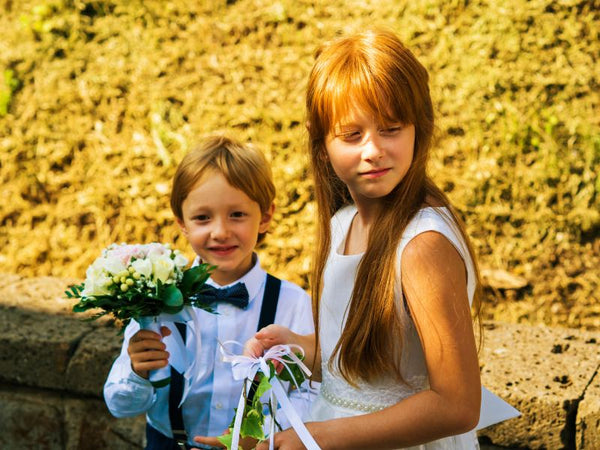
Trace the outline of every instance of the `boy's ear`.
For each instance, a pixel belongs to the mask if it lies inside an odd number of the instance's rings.
[[[276,204],[272,203],[266,212],[262,214],[261,221],[259,225],[259,233],[266,233],[269,227],[271,220],[272,220],[275,208],[275,205]]]
[[[183,220],[177,217],[176,220],[177,223],[183,234],[187,237],[188,235],[188,231]]]

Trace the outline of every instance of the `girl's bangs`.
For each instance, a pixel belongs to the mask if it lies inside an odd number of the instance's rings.
[[[375,76],[365,65],[356,64],[353,71],[351,67],[329,76],[326,83],[326,88],[322,94],[319,109],[321,122],[325,134],[329,133],[333,127],[344,122],[353,110],[358,109],[374,117],[377,123],[383,126],[395,123],[413,123],[414,115],[411,110],[411,103],[406,100],[407,95],[393,80]]]

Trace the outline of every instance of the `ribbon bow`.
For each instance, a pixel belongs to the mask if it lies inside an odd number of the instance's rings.
[[[204,285],[200,292],[193,295],[193,299],[208,303],[221,302],[226,302],[242,309],[246,308],[249,302],[249,295],[246,287],[243,282],[239,282],[232,286],[224,288],[218,288],[208,285]]]
[[[270,369],[267,361],[279,361],[289,373],[295,385],[299,388],[297,381],[289,367],[290,363],[297,364],[308,378],[312,373],[296,355],[293,350],[297,350],[304,356],[303,348],[294,344],[286,345],[276,345],[267,350],[262,357],[255,358],[243,355],[236,355],[227,351],[224,345],[231,344],[242,345],[235,341],[228,341],[220,345],[223,361],[232,363],[233,379],[240,380],[245,380],[245,390],[249,391],[257,372],[260,371],[268,377],[270,376]],[[289,399],[278,377],[274,376],[269,381],[272,387],[271,395],[272,415],[270,434],[270,450],[274,449],[275,420],[277,401],[293,428],[302,442],[308,450],[322,450],[311,435]],[[234,423],[231,449],[237,449],[239,444],[241,426],[244,413],[246,397],[242,391],[238,405]]]

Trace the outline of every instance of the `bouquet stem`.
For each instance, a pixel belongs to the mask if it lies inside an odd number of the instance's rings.
[[[150,371],[149,376],[149,380],[155,389],[167,386],[170,382],[170,364],[165,367]],[[138,319],[137,320],[141,328],[155,332],[161,335],[160,329],[161,325],[156,316],[154,317],[143,316]]]

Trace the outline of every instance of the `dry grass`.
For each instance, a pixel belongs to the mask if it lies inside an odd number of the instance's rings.
[[[527,286],[510,290],[488,279],[486,317],[515,322],[543,323],[599,329],[600,203],[600,116],[599,112],[600,34],[600,5],[599,1],[543,0],[504,2],[425,0],[413,2],[332,0],[321,6],[304,0],[173,1],[109,0],[0,0],[0,71],[12,71],[0,85],[0,102],[8,106],[8,114],[0,118],[1,249],[0,270],[30,276],[83,277],[86,266],[112,241],[169,241],[190,254],[173,221],[168,205],[169,184],[178,161],[195,141],[214,130],[227,130],[241,139],[257,143],[272,160],[278,189],[276,225],[260,255],[269,270],[306,286],[312,238],[314,206],[304,150],[303,99],[305,82],[317,44],[343,30],[380,24],[395,29],[430,70],[439,131],[431,172],[463,214],[484,268],[493,271],[502,270],[526,280]]]

